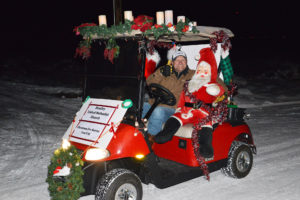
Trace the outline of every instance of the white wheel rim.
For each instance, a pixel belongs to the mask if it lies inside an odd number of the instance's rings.
[[[121,185],[116,192],[115,196],[115,200],[136,200],[137,198],[137,190],[134,185],[129,183],[124,183],[126,184]]]
[[[250,157],[249,153],[247,151],[243,151],[241,152],[237,155],[236,164],[238,171],[242,172],[242,173],[247,171],[249,168],[251,160]]]

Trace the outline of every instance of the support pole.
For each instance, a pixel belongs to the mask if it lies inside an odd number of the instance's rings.
[[[141,61],[141,68],[139,84],[139,88],[138,105],[138,113],[137,118],[138,122],[141,122],[144,99],[145,81],[145,76],[144,78],[145,68],[146,50],[146,42],[147,42],[145,38],[144,37],[141,41],[140,45]]]
[[[122,0],[113,0],[113,4],[114,16],[114,25],[118,25],[122,23],[123,19],[122,18]]]
[[[82,102],[84,102],[87,96],[87,62],[88,61],[84,60],[84,65],[83,80],[83,91],[82,98]]]

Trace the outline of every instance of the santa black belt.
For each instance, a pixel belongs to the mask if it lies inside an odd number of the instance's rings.
[[[185,107],[191,107],[195,109],[196,109],[200,108],[201,104],[201,102],[197,103],[191,103],[185,102]]]

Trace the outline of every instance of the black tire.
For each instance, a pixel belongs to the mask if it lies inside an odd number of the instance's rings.
[[[232,145],[230,150],[228,159],[227,164],[225,167],[221,168],[221,172],[227,176],[234,178],[242,178],[248,175],[252,167],[253,163],[253,155],[251,150],[247,144],[240,142],[234,141]]]
[[[128,200],[141,200],[143,194],[141,181],[137,175],[127,169],[117,168],[118,169],[114,169],[103,175],[99,181],[97,185],[95,197],[95,200],[117,200],[121,199]]]

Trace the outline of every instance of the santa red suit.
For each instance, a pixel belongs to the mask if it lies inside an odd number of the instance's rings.
[[[181,126],[190,123],[196,124],[201,119],[208,116],[209,114],[207,110],[203,108],[199,108],[201,103],[212,104],[216,99],[224,94],[224,90],[222,86],[217,83],[217,64],[213,53],[210,48],[205,48],[200,51],[200,57],[195,74],[189,82],[187,86],[181,94],[178,105],[178,108],[175,113],[172,117],[176,118],[180,122]],[[209,122],[202,126],[212,126],[212,122]]]

